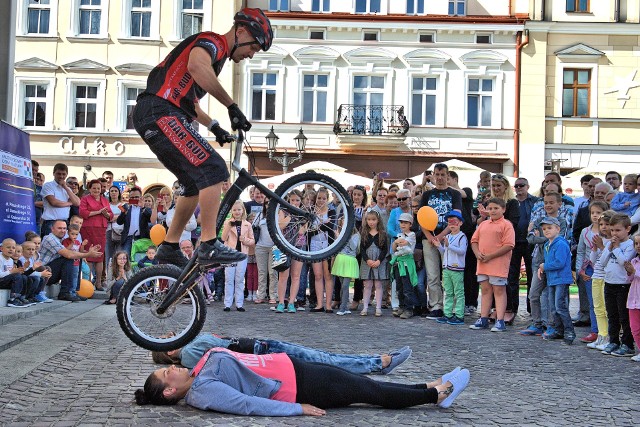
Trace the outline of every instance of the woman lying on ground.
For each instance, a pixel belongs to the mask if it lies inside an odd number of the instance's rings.
[[[288,342],[268,339],[240,338],[234,338],[222,337],[210,334],[201,334],[184,347],[166,352],[152,352],[153,361],[158,364],[179,364],[190,369],[194,368],[198,362],[208,350],[217,347],[225,348],[240,353],[261,355],[262,354],[285,353],[291,357],[308,362],[316,362],[339,367],[356,374],[379,374],[386,375],[409,358],[412,350],[407,346],[395,351],[380,355],[353,355],[337,354]]]
[[[290,357],[284,353],[261,355],[236,353],[224,348],[215,348],[208,351],[191,371],[174,365],[154,371],[147,379],[143,389],[138,389],[135,393],[136,402],[141,405],[149,404],[166,405],[174,404],[184,398],[187,404],[196,408],[240,415],[281,416],[307,415],[316,416],[326,415],[326,408],[344,407],[357,403],[371,404],[389,409],[400,409],[430,403],[447,409],[469,383],[469,370],[457,368],[434,382],[411,385],[376,381],[331,365],[306,362]]]

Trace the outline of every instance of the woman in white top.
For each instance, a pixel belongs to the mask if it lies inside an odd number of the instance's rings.
[[[108,223],[106,231],[106,236],[105,259],[108,263],[112,255],[117,251],[122,250],[121,243],[121,233],[124,229],[124,225],[120,225],[116,223],[118,217],[122,212],[120,209],[120,205],[122,201],[120,188],[114,185],[109,190],[108,196],[110,208],[113,214],[112,220]]]

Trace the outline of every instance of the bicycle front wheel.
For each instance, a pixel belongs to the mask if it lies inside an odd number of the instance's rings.
[[[312,238],[319,231],[319,223],[323,221],[317,217],[310,221],[306,217],[291,214],[287,211],[286,207],[274,200],[270,200],[267,212],[267,224],[270,236],[276,245],[291,258],[306,262],[317,262],[331,257],[339,252],[347,242],[351,236],[355,221],[354,211],[351,199],[343,187],[335,180],[325,175],[314,173],[304,173],[291,177],[282,183],[275,191],[277,195],[283,198],[294,190],[298,190],[302,193],[308,188],[313,187],[315,191],[322,187],[326,188],[329,193],[328,202],[332,202],[333,214],[328,217],[327,225],[332,227],[331,236],[328,241],[319,246],[310,244]],[[293,226],[294,232],[291,232],[291,227],[286,227],[282,230],[278,225],[278,219],[281,211],[290,218],[290,222]],[[302,204],[301,209],[311,213],[315,212],[315,206]],[[298,230],[302,230],[304,246],[298,244]],[[336,227],[340,219],[342,223],[342,228]]]
[[[174,350],[184,346],[193,340],[201,330],[206,318],[206,310],[205,299],[201,289],[197,285],[189,290],[183,298],[167,309],[163,314],[159,314],[156,309],[163,300],[169,287],[175,283],[181,274],[181,270],[176,266],[164,264],[145,268],[136,273],[132,278],[125,283],[119,294],[116,308],[118,320],[123,331],[134,343],[148,350],[155,351],[165,351]]]

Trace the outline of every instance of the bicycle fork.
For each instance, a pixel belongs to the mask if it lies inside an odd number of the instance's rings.
[[[200,268],[200,265],[197,261],[197,256],[194,255],[189,261],[183,270],[176,282],[169,287],[163,300],[156,308],[156,312],[160,315],[164,314],[167,310],[183,297],[189,290],[196,286]]]

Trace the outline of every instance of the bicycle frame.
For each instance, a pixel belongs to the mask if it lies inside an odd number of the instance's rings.
[[[254,186],[260,190],[268,199],[277,201],[284,209],[294,215],[307,218],[310,222],[313,221],[314,214],[293,206],[262,184],[245,169],[241,167],[240,162],[245,137],[243,131],[239,130],[234,153],[234,157],[230,167],[239,174],[238,176],[222,199],[216,221],[216,230],[220,230],[223,226],[225,220],[230,212],[235,201],[239,199],[242,192],[250,186]],[[161,315],[184,296],[188,290],[194,287],[202,266],[197,261],[197,256],[195,253],[191,258],[175,283],[170,286],[163,301],[156,308],[156,312]],[[215,265],[205,267],[209,269],[216,266]]]

